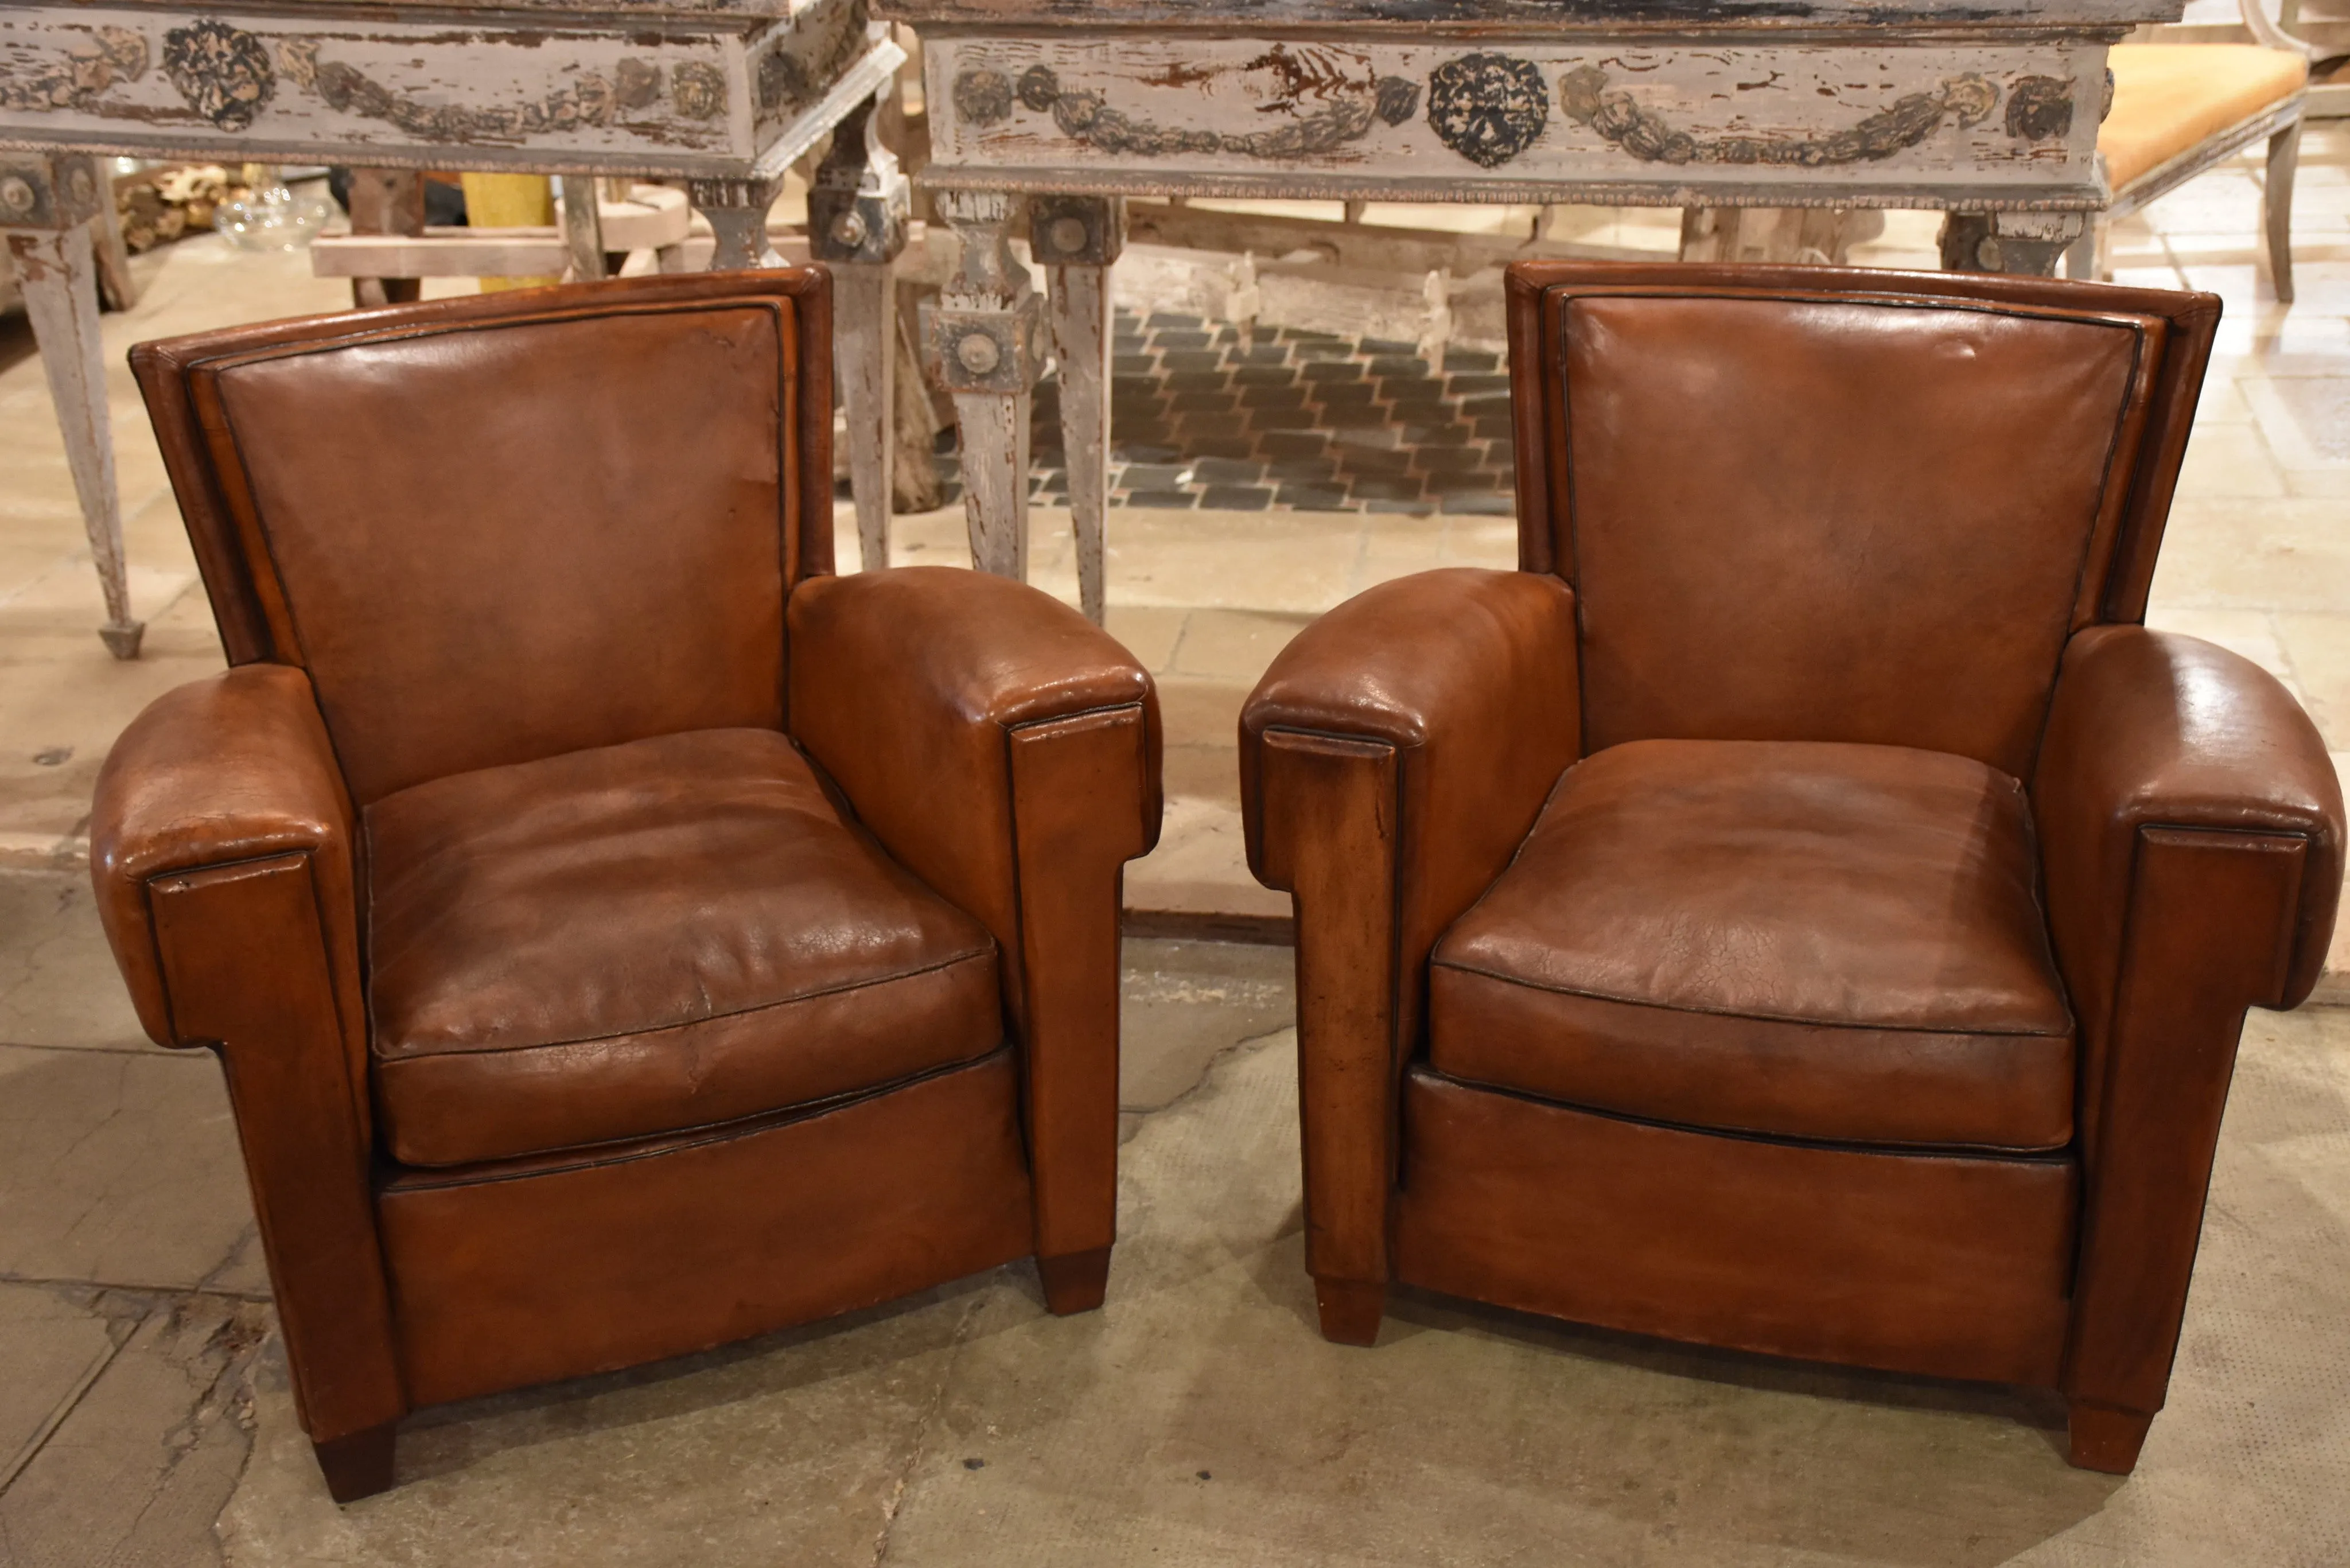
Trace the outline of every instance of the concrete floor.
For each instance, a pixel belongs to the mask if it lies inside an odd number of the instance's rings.
[[[2064,1467],[2054,1407],[2009,1392],[1844,1374],[1657,1345],[1406,1294],[1370,1353],[1323,1345],[1301,1266],[1287,954],[1211,943],[1128,943],[1121,1246],[1103,1313],[1052,1320],[1024,1265],[868,1314],[637,1373],[422,1414],[403,1436],[399,1490],[346,1511],[328,1503],[293,1420],[217,1065],[141,1042],[99,935],[81,869],[89,780],[117,731],[153,694],[220,662],[191,559],[120,349],[138,338],[341,305],[296,258],[253,258],[197,240],[140,261],[148,297],[107,327],[135,600],[151,622],[145,659],[116,665],[92,636],[99,606],[38,366],[21,327],[0,326],[0,1564],[639,1563],[2103,1563],[2345,1564],[2350,1543],[2350,1012],[2253,1015],[2230,1108],[2171,1405],[2126,1484]],[[2218,288],[2230,312],[2157,584],[2155,620],[2237,646],[2292,683],[2337,749],[2350,744],[2350,138],[2337,126],[2310,136],[2297,213],[2302,300],[2269,301],[2255,262],[2256,164],[2241,162],[2168,198],[2116,236],[2123,280]],[[1507,522],[1119,510],[1111,519],[1111,628],[1159,674],[1169,720],[1170,832],[1129,888],[1150,909],[1283,913],[1240,867],[1232,794],[1231,721],[1265,660],[1315,612],[1377,580],[1445,561],[1510,562]],[[960,559],[962,523],[954,513],[899,520],[899,560]],[[1074,597],[1064,514],[1036,515],[1036,580]],[[1593,244],[1662,246],[1669,221],[1637,213],[1594,220]],[[1898,218],[1866,260],[1918,264],[1932,223]]]
[[[1129,942],[1119,1246],[1103,1312],[1053,1319],[1024,1263],[844,1319],[647,1369],[424,1412],[402,1430],[398,1489],[348,1509],[328,1501],[293,1416],[215,1064],[140,1043],[77,876],[0,872],[0,1564],[764,1564],[1446,1563],[2311,1564],[2350,1559],[2350,1013],[2255,1014],[2247,1032],[2170,1405],[2127,1483],[2064,1466],[2057,1406],[2010,1391],[1831,1371],[1601,1334],[1405,1292],[1372,1351],[1321,1342],[1303,1268],[1287,955],[1267,947]]]

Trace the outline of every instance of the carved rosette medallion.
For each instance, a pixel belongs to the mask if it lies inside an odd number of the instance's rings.
[[[256,36],[217,20],[208,19],[166,32],[161,65],[169,79],[192,109],[223,130],[244,131],[275,92],[276,78],[267,49]]]
[[[704,61],[691,61],[678,65],[671,70],[671,97],[678,113],[690,119],[714,119],[725,111],[728,95],[724,74],[715,66]]]
[[[1011,79],[997,70],[980,68],[962,71],[955,78],[951,91],[955,111],[963,121],[981,127],[993,126],[1007,119],[1013,110],[1014,90]]]
[[[1481,167],[1495,168],[1515,158],[1540,137],[1549,116],[1549,96],[1538,67],[1530,62],[1500,54],[1475,53],[1447,61],[1430,75],[1427,119],[1440,142]]]
[[[2012,82],[2003,122],[2008,135],[2020,140],[2037,140],[2064,137],[2071,130],[2074,112],[2073,83],[2047,76],[2028,76]]]

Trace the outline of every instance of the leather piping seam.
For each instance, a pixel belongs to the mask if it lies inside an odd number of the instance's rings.
[[[1001,1042],[982,1056],[941,1065],[880,1085],[745,1116],[669,1131],[511,1155],[445,1167],[396,1165],[396,1175],[376,1183],[378,1196],[493,1184],[615,1167],[707,1147],[822,1117],[949,1075],[982,1068],[1009,1049]],[[576,1152],[588,1157],[573,1161],[537,1166],[525,1171],[494,1168],[524,1160],[554,1159]],[[595,1155],[596,1150],[622,1151]]]
[[[1723,1007],[1711,1007],[1637,999],[1575,986],[1551,983],[1511,975],[1459,961],[1431,957],[1430,966],[1524,989],[1610,1004],[1669,1012],[1806,1028],[1835,1029],[1885,1033],[1922,1034],[2003,1039],[2072,1039],[2077,1033],[2077,1021],[2069,1021],[2063,1029],[1978,1028],[1832,1021]],[[2064,997],[2060,980],[2056,994]]]
[[[2037,1148],[1982,1144],[1846,1140],[1683,1123],[1555,1099],[1511,1087],[1462,1077],[1424,1065],[1419,1071],[1446,1084],[1539,1106],[1659,1130],[1794,1148],[1920,1159],[1957,1159],[2028,1167],[2082,1167],[2072,1137],[2062,1144]]]
[[[992,940],[986,947],[972,949],[928,964],[868,979],[846,981],[763,1002],[671,1023],[522,1044],[470,1046],[415,1051],[391,1056],[371,1042],[370,1056],[379,1070],[454,1056],[497,1056],[667,1034],[712,1023],[749,1017],[777,1009],[938,973],[974,961],[994,957],[995,949]],[[380,1026],[370,1015],[371,1033]]]

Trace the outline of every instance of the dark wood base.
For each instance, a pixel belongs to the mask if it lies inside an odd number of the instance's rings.
[[[338,1503],[349,1503],[389,1490],[393,1485],[396,1423],[389,1423],[312,1445],[331,1497]]]
[[[2076,1399],[2070,1402],[2068,1420],[2068,1461],[2073,1467],[2117,1475],[2132,1473],[2153,1419],[2153,1413],[2127,1410]]]
[[[1056,1315],[1069,1315],[1099,1308],[1104,1301],[1112,1248],[1105,1247],[1054,1258],[1038,1257],[1036,1261],[1048,1310]]]
[[[1383,1282],[1315,1278],[1315,1283],[1320,1324],[1324,1337],[1332,1343],[1367,1347],[1376,1342],[1382,1319],[1387,1285]]]

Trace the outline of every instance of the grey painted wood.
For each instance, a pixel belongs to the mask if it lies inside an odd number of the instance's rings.
[[[978,568],[1024,580],[1027,574],[1030,391],[1036,379],[1041,322],[1039,302],[1027,270],[1013,254],[1009,242],[1017,210],[1011,199],[993,192],[948,192],[939,197],[940,216],[953,228],[959,242],[958,270],[923,313],[924,353],[937,381],[953,396],[962,443],[962,470],[971,547]]]
[[[1108,504],[1109,376],[1112,301],[1108,267],[1099,265],[1066,265],[1046,268],[1054,352],[1060,374],[1060,417],[1068,476],[1081,607],[1089,619],[1103,625],[1106,615],[1106,524]]]
[[[0,229],[26,304],[63,435],[68,464],[102,593],[107,618],[99,634],[118,659],[137,657],[144,625],[131,615],[109,417],[91,232],[86,218],[57,227]]]

